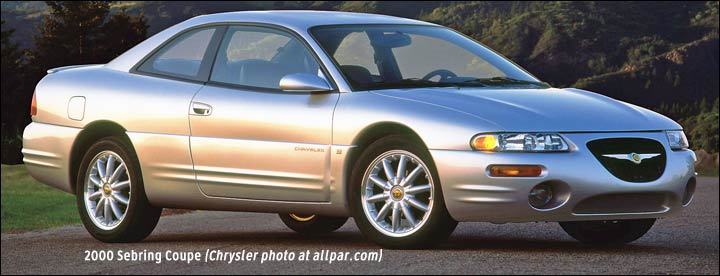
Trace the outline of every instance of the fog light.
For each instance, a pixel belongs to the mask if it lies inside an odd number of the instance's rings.
[[[551,202],[553,198],[553,190],[551,186],[545,184],[541,184],[534,187],[530,192],[528,197],[530,205],[536,208],[541,208]]]

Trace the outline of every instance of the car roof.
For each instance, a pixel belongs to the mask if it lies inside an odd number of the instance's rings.
[[[331,11],[295,10],[283,10],[279,11],[251,11],[231,12],[203,15],[193,18],[204,23],[223,22],[252,22],[282,25],[291,29],[307,29],[315,26],[324,25],[355,24],[409,24],[432,25],[431,23],[410,19],[384,15],[360,13]]]
[[[105,65],[105,68],[123,71],[128,71],[144,57],[169,39],[181,32],[197,26],[220,23],[245,23],[270,24],[285,27],[307,38],[308,29],[315,26],[328,25],[361,24],[402,24],[435,26],[435,24],[416,20],[383,15],[347,12],[298,10],[284,10],[280,11],[248,11],[220,13],[197,16],[181,22],[162,31],[147,39],[124,53]]]

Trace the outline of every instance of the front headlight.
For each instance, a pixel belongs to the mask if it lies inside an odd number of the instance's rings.
[[[689,147],[689,143],[686,136],[683,131],[678,130],[676,131],[666,131],[666,135],[671,149],[674,150],[686,149]]]
[[[569,147],[565,140],[558,134],[554,133],[502,133],[500,134],[480,134],[473,137],[470,144],[474,150],[485,151],[520,152],[548,152],[569,151]]]

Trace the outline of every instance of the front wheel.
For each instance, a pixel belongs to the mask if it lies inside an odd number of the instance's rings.
[[[142,240],[150,234],[158,222],[162,209],[151,206],[145,196],[139,164],[137,158],[129,145],[125,140],[115,137],[108,137],[100,140],[91,146],[85,154],[78,172],[76,187],[77,204],[82,222],[90,234],[97,239],[104,242],[134,242]]]
[[[332,232],[338,229],[344,225],[348,218],[346,217],[331,217],[315,215],[307,215],[291,213],[287,214],[281,213],[279,217],[287,227],[299,233],[307,235],[322,234]]]
[[[445,206],[438,176],[429,153],[421,144],[408,137],[402,136],[390,136],[377,141],[369,146],[361,155],[353,172],[351,191],[351,205],[355,220],[362,233],[371,240],[383,246],[391,248],[423,248],[445,240],[452,232],[457,224],[450,216]]]
[[[594,244],[622,244],[629,243],[638,239],[648,232],[656,220],[654,219],[639,219],[635,220],[594,221],[559,222],[564,231],[577,240],[583,243]]]

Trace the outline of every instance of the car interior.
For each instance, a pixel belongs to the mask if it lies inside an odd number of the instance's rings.
[[[295,39],[291,39],[283,46],[277,49],[277,53],[269,60],[259,59],[246,59],[234,61],[229,61],[226,44],[218,53],[211,78],[212,81],[246,86],[278,89],[280,80],[287,75],[297,73],[304,73],[317,74],[319,70],[318,64],[305,47]]]

